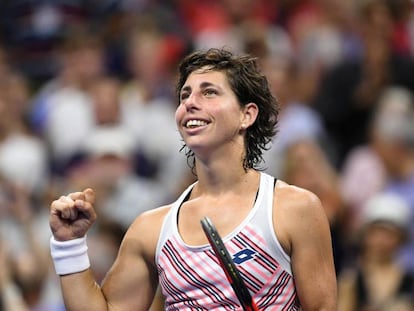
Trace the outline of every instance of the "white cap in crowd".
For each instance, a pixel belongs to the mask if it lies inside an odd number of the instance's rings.
[[[367,225],[376,222],[385,222],[396,226],[404,230],[408,230],[410,224],[411,216],[411,211],[407,202],[401,197],[395,194],[387,193],[380,193],[375,195],[367,201],[363,208],[362,219],[362,225]]]

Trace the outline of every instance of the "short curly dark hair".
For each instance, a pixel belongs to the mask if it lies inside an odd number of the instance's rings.
[[[249,103],[255,103],[258,107],[259,111],[258,116],[254,124],[247,129],[245,138],[246,150],[246,156],[243,162],[243,166],[246,170],[250,168],[260,169],[259,165],[263,160],[263,151],[268,149],[268,145],[277,132],[278,115],[280,107],[278,102],[271,92],[266,78],[260,71],[257,59],[247,54],[241,55],[237,55],[226,49],[212,48],[205,51],[197,51],[193,52],[184,58],[178,67],[179,75],[176,90],[178,101],[180,101],[180,92],[188,77],[193,72],[202,68],[206,68],[206,70],[221,71],[225,73],[228,79],[229,83],[239,102],[242,108]],[[181,150],[185,150],[188,162],[193,170],[195,167],[194,153],[184,144]]]

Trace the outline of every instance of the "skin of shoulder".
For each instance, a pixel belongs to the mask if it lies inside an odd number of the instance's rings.
[[[103,282],[102,289],[110,305],[114,306],[116,310],[147,310],[151,304],[158,285],[158,281],[157,270],[155,264],[155,253],[162,224],[165,216],[171,207],[168,205],[145,212],[136,218],[126,233],[119,250],[118,256]]]
[[[336,278],[333,259],[331,236],[328,219],[324,209],[318,197],[309,191],[278,180],[274,195],[274,205],[273,222],[275,232],[285,252],[290,255],[293,275],[299,299],[303,310],[336,310],[337,293],[336,288]]]

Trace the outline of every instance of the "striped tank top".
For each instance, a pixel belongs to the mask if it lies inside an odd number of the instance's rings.
[[[294,284],[289,257],[283,250],[274,231],[272,221],[274,178],[266,173],[261,172],[259,191],[253,208],[243,222],[231,233],[223,238],[224,243],[237,266],[252,296],[260,310],[299,310],[299,305]],[[178,233],[177,218],[179,208],[195,184],[191,184],[173,204],[164,221],[156,251],[156,261],[159,277],[159,283],[165,298],[165,307],[166,311],[179,310],[242,310],[241,306],[216,258],[210,245],[192,246],[185,244]]]

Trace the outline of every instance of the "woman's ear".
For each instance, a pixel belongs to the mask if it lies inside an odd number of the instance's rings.
[[[243,113],[241,123],[241,129],[244,130],[251,126],[256,120],[258,115],[259,110],[258,106],[254,103],[249,103],[243,107]]]

